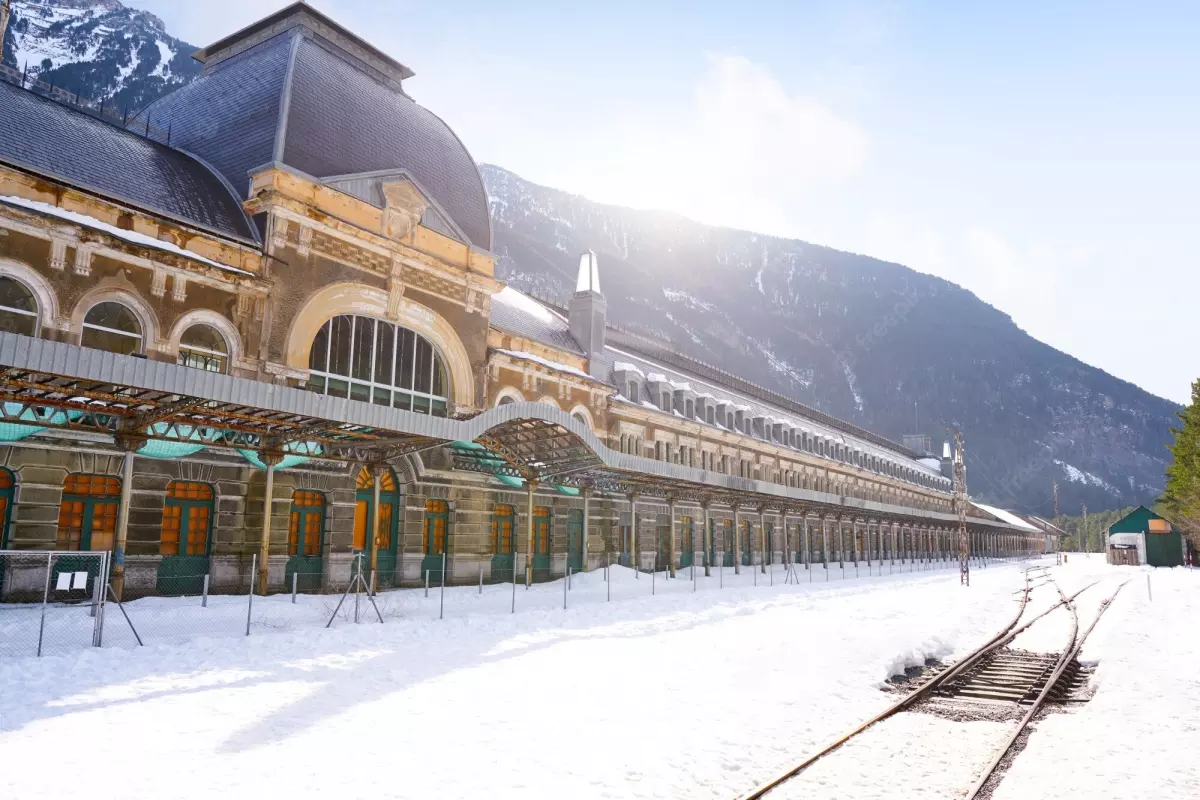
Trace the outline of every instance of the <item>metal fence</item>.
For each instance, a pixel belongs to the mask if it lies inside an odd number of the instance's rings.
[[[108,565],[108,553],[98,552],[0,551],[0,656],[24,656],[63,652],[87,646],[99,646],[102,641],[105,581]]]
[[[357,555],[344,579],[335,584],[327,580],[311,587],[321,576],[291,564],[284,582],[290,591],[263,596],[254,592],[258,561],[253,556],[243,570],[214,582],[210,574],[178,572],[166,580],[126,583],[123,604],[106,581],[111,569],[109,554],[101,552],[0,551],[0,658],[59,654],[93,646],[185,645],[206,638],[226,638],[351,625],[436,620],[470,615],[570,609],[668,594],[739,590],[759,591],[763,587],[829,583],[938,569],[958,570],[955,560],[874,559],[870,562],[849,560],[807,563],[787,558],[743,565],[740,552],[695,553],[691,563],[670,571],[647,552],[638,570],[626,565],[634,559],[611,552],[585,572],[568,567],[567,577],[538,583],[536,562],[534,583],[527,582],[525,553],[513,554],[502,572],[463,581],[459,572],[451,586],[446,558],[429,558],[417,588],[380,589],[362,554]]]

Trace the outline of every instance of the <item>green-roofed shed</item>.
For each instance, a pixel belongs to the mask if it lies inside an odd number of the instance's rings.
[[[1183,539],[1181,533],[1167,520],[1142,505],[1108,527],[1108,550],[1110,563],[1135,563],[1166,567],[1179,566],[1184,563]],[[1136,549],[1136,562],[1131,551]]]

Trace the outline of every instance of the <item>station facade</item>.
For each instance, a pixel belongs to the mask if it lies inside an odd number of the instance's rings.
[[[301,2],[197,52],[203,75],[130,119],[114,119],[104,108],[5,70],[0,81],[0,549],[111,550],[118,592],[181,591],[207,573],[215,588],[245,586],[255,562],[261,591],[344,587],[356,563],[368,565],[378,586],[417,583],[432,571],[453,581],[543,579],[617,560],[651,570],[696,566],[956,558],[958,533],[951,483],[937,460],[644,339],[608,327],[597,254],[582,253],[577,289],[564,309],[526,296],[496,279],[487,197],[475,163],[454,131],[405,92],[413,71]],[[1041,550],[1043,538],[973,508],[968,523],[973,549],[998,557]]]

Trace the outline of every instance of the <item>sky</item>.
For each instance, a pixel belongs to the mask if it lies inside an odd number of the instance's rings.
[[[892,261],[953,281],[1009,315],[1032,336],[1158,395],[1185,403],[1200,372],[1200,340],[1195,327],[1200,280],[1194,231],[1200,230],[1200,102],[1200,3],[1028,2],[982,3],[861,0],[770,2],[408,2],[376,0],[312,0],[317,7],[415,71],[405,90],[452,125],[479,162],[497,164],[535,182],[622,206],[673,210],[703,222],[795,238]],[[125,0],[160,16],[172,34],[197,45],[209,44],[285,4],[282,0]]]

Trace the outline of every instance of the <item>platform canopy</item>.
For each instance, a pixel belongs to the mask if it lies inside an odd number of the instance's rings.
[[[8,333],[0,333],[0,430],[20,431],[20,427],[82,431],[125,440],[135,449],[152,443],[234,449],[252,461],[269,454],[364,463],[385,463],[432,448],[447,447],[457,468],[491,474],[514,486],[528,481],[555,487],[567,494],[584,489],[612,495],[654,497],[770,509],[793,514],[824,514],[956,527],[957,515],[822,493],[612,451],[578,418],[544,403],[511,403],[461,418],[442,418],[300,389]],[[967,521],[975,529],[1026,533],[1004,522],[973,517]]]

